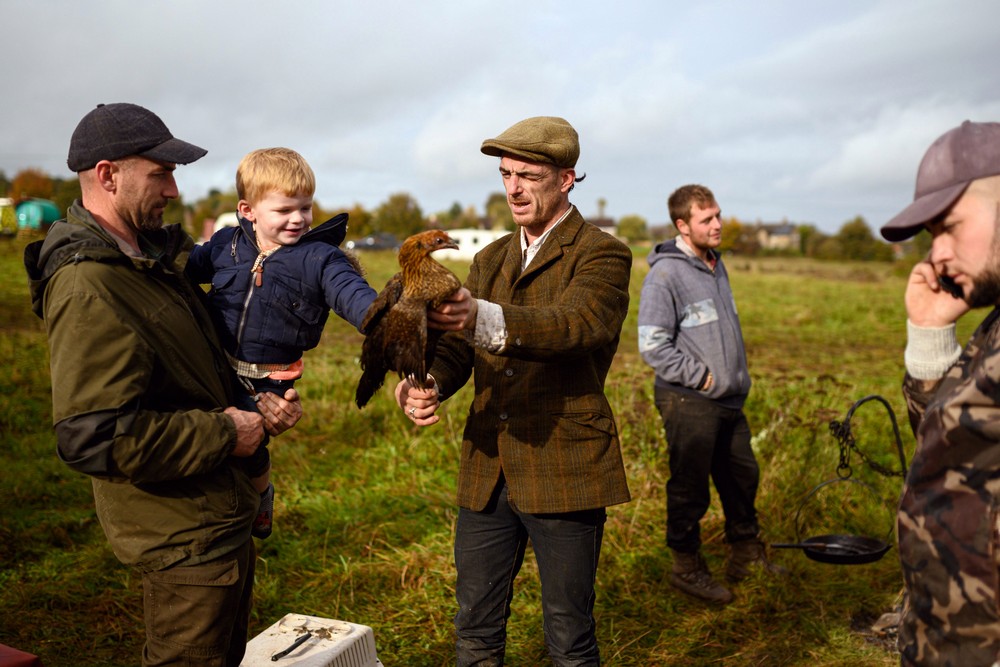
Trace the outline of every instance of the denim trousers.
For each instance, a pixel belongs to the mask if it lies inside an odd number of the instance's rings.
[[[266,391],[282,397],[286,390],[294,386],[295,380],[275,380],[268,378],[253,379],[241,378],[235,384],[235,407],[245,411],[252,411],[259,412],[255,399],[255,394]],[[252,478],[260,477],[270,469],[270,456],[268,448],[270,435],[265,431],[262,442],[254,454],[246,458],[243,465],[248,475]],[[250,392],[247,383],[253,388],[254,392]]]
[[[455,551],[457,574],[456,595],[458,611],[455,617],[457,666],[462,667],[504,665],[506,624],[509,617],[514,581],[520,569],[529,539],[535,555],[541,582],[544,636],[552,663],[558,667],[600,665],[593,613],[595,598],[594,586],[606,517],[605,508],[557,514],[528,514],[520,512],[509,503],[506,484],[502,478],[486,509],[477,512],[461,507],[457,520]]]
[[[755,507],[755,501],[759,480],[759,468],[752,450],[750,429],[742,409],[724,407],[712,400],[655,387],[655,401],[663,421],[668,448],[670,478],[667,483],[666,539],[668,547],[680,552],[695,553],[700,547],[700,522],[710,506],[710,480],[714,484],[724,512],[726,541],[732,543],[757,537],[759,529]]]

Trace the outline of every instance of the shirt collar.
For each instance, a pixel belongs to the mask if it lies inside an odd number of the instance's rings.
[[[575,209],[575,205],[570,205],[566,212],[550,227],[532,243],[529,246],[523,227],[520,231],[520,238],[522,254],[522,271],[529,265],[545,241],[554,229],[570,215]]]

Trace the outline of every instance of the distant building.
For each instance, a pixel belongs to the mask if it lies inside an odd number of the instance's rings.
[[[759,223],[756,227],[756,238],[760,248],[767,250],[800,250],[800,236],[797,225],[785,222],[781,223]]]
[[[613,218],[602,216],[587,219],[587,221],[602,230],[612,235],[616,235],[616,223]]]

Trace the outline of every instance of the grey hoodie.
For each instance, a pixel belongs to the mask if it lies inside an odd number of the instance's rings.
[[[638,313],[638,343],[641,356],[656,372],[655,386],[712,399],[728,407],[741,408],[749,392],[751,384],[740,325],[725,266],[718,254],[714,271],[693,253],[680,237],[655,246],[647,258],[651,269],[643,282]],[[706,392],[699,391],[711,371],[714,385]]]

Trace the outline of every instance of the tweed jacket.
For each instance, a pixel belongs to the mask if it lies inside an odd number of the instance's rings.
[[[590,224],[574,209],[552,232],[522,275],[520,238],[517,233],[499,239],[476,254],[466,285],[473,296],[502,306],[507,332],[507,346],[497,355],[472,346],[467,334],[452,331],[442,338],[431,370],[443,399],[455,393],[473,374],[475,393],[464,431],[457,493],[459,506],[478,511],[484,509],[502,473],[507,480],[509,501],[523,513],[576,512],[630,501],[614,416],[604,392],[604,383],[619,342],[621,328],[628,311],[631,252],[624,244]]]

